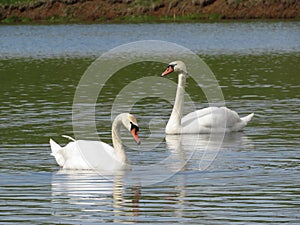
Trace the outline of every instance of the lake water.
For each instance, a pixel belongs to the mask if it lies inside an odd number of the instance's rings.
[[[300,218],[300,130],[299,126],[300,100],[300,22],[251,22],[245,23],[165,24],[115,25],[62,25],[40,26],[0,26],[0,122],[0,181],[1,185],[0,200],[0,224],[112,224],[135,223],[164,224],[300,224]],[[50,153],[49,137],[63,145],[68,142],[61,134],[74,137],[72,122],[72,105],[78,83],[89,66],[103,53],[122,44],[149,39],[168,41],[182,45],[200,55],[213,72],[222,90],[227,106],[243,116],[254,111],[255,116],[244,131],[226,135],[219,148],[206,149],[212,141],[209,135],[166,136],[163,129],[171,112],[172,104],[163,99],[149,97],[137,100],[132,111],[139,121],[142,144],[137,147],[128,133],[123,130],[122,134],[129,159],[136,169],[154,165],[151,177],[152,182],[149,186],[142,181],[149,176],[149,171],[137,171],[143,175],[122,174],[103,176],[95,171],[61,171]],[[106,82],[101,91],[101,97],[96,104],[96,117],[97,133],[104,142],[111,144],[111,111],[117,96],[126,104],[126,98],[118,95],[122,88],[140,78],[157,75],[157,86],[161,82],[160,75],[167,65],[161,63],[141,62],[126,67],[116,73]],[[186,88],[197,108],[207,107],[207,99],[192,79],[188,78]],[[196,149],[186,165],[165,178],[162,171],[156,171],[160,162],[169,156],[165,169],[172,171],[179,161],[187,155],[196,144]],[[164,79],[177,82],[175,74]],[[192,111],[187,102],[185,113]],[[145,95],[144,91],[139,91],[136,97]],[[154,84],[148,84],[159,93]]]

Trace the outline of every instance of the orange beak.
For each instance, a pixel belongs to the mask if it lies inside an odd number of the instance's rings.
[[[173,72],[174,70],[172,66],[168,66],[166,70],[163,72],[161,76],[164,76],[168,74]]]
[[[131,133],[135,140],[138,145],[140,144],[140,140],[138,136],[137,129],[136,128],[132,128]]]

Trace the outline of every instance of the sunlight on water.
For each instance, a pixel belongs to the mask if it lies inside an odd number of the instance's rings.
[[[242,116],[255,112],[255,116],[243,132],[225,135],[220,151],[208,147],[212,141],[208,135],[203,135],[195,141],[195,136],[173,136],[164,134],[164,128],[173,107],[169,102],[147,97],[135,103],[133,111],[139,122],[142,145],[132,147],[132,137],[123,129],[122,134],[128,156],[134,169],[156,164],[169,157],[164,172],[153,168],[151,180],[159,180],[165,173],[182,167],[180,171],[160,182],[143,187],[140,177],[150,175],[140,170],[114,175],[104,176],[94,171],[61,171],[50,153],[49,137],[63,145],[68,142],[61,134],[73,136],[72,119],[72,106],[74,93],[81,76],[97,55],[96,51],[106,50],[101,41],[94,50],[84,44],[71,46],[72,41],[79,41],[75,36],[68,45],[62,40],[65,52],[52,41],[40,51],[43,59],[37,59],[37,48],[6,48],[7,41],[0,43],[1,60],[0,107],[0,175],[1,189],[0,198],[1,224],[92,224],[109,223],[113,224],[128,223],[168,224],[172,223],[193,224],[298,224],[300,220],[299,213],[299,174],[300,168],[299,137],[300,89],[299,70],[299,42],[294,40],[298,23],[251,23],[247,24],[198,24],[186,26],[187,32],[194,32],[192,28],[204,26],[207,31],[204,36],[216,35],[220,38],[223,30],[225,36],[237,26],[259,35],[265,31],[284,34],[291,30],[291,36],[284,42],[280,36],[273,37],[266,47],[258,44],[265,36],[250,41],[245,47],[241,30],[236,31],[235,43],[215,47],[218,53],[225,46],[227,52],[240,54],[207,54],[202,57],[215,74],[223,92],[227,107],[235,110]],[[144,76],[160,75],[166,65],[148,62],[129,66],[116,74],[106,83],[96,107],[97,131],[102,141],[111,144],[111,110],[114,98],[123,87],[132,81]],[[50,26],[48,35],[66,29],[73,32],[75,27],[78,35],[86,35],[86,31],[100,35],[89,37],[95,42],[103,31],[109,36],[130,29],[141,29],[140,36],[145,32],[142,25],[116,25],[104,26],[99,29],[99,25],[73,25],[69,26]],[[14,34],[21,32],[47,36],[48,26],[29,26],[22,30],[20,26],[3,26],[9,33],[0,33],[8,39]],[[200,108],[207,106],[206,98],[191,78],[187,78],[187,92]],[[149,29],[164,29],[175,24],[145,25]],[[16,45],[28,44],[29,39],[15,36]],[[204,43],[203,52],[211,52],[214,43]],[[269,54],[244,54],[256,48]],[[127,40],[123,39],[111,40],[107,48]],[[77,57],[56,57],[78,52]],[[210,33],[214,26],[220,28],[219,33]],[[176,75],[165,78],[177,82]],[[202,171],[198,168],[207,164],[208,168]],[[192,34],[189,43],[196,43]],[[155,86],[155,92],[163,93]],[[185,114],[191,109],[186,106]],[[193,50],[198,51],[199,43]],[[29,56],[33,58],[13,58]],[[118,79],[123,74],[126,79]],[[216,157],[212,162],[209,157]],[[89,57],[81,58],[82,54]]]
[[[160,40],[173,42],[186,47],[202,54],[230,54],[234,53],[243,54],[257,54],[275,52],[298,52],[300,47],[299,38],[299,22],[279,22],[275,23],[253,22],[247,23],[216,23],[184,24],[130,24],[125,26],[116,24],[79,25],[37,26],[6,26],[4,25],[0,27],[0,57],[32,57],[36,58],[67,57],[75,57],[98,56],[104,52],[120,45],[135,41],[146,40]]]

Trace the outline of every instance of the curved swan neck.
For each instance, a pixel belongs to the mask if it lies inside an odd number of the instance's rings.
[[[121,126],[123,123],[123,117],[127,115],[123,114],[119,114],[115,119],[112,125],[112,140],[113,146],[115,150],[117,158],[121,163],[127,163],[128,161],[122,141],[120,136],[120,132]]]
[[[175,100],[172,112],[170,118],[166,127],[166,133],[181,133],[181,121],[183,108],[184,102],[185,85],[186,79],[186,74],[182,73],[179,73],[178,78],[178,82]]]

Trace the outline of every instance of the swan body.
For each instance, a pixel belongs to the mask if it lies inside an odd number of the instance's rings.
[[[67,136],[63,135],[65,137],[71,140],[66,146],[62,147],[50,138],[50,144],[52,153],[51,154],[55,158],[57,163],[61,168],[66,169],[76,169],[80,170],[91,169],[99,169],[105,171],[109,171],[126,168],[130,168],[129,162],[124,149],[120,136],[120,129],[122,124],[129,130],[136,141],[139,145],[140,141],[137,133],[139,129],[137,122],[134,116],[128,113],[124,113],[117,116],[114,121],[112,125],[112,137],[113,147],[103,142],[99,141],[77,140]]]
[[[241,131],[253,117],[255,113],[252,113],[247,116],[240,118],[236,112],[225,107],[210,107],[202,109],[192,112],[188,114],[182,118],[182,114],[184,103],[185,82],[186,80],[187,72],[185,64],[181,61],[174,61],[169,64],[167,68],[161,75],[164,76],[173,72],[178,72],[178,83],[174,106],[169,120],[166,127],[165,132],[168,134],[184,134],[207,133],[212,133],[228,132]]]

